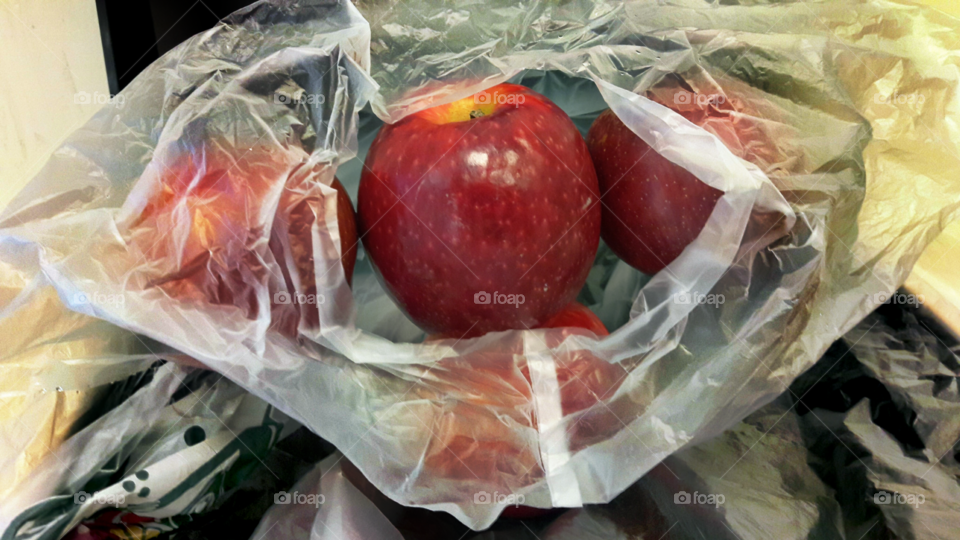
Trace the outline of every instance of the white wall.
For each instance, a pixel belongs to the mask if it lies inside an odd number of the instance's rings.
[[[108,95],[108,87],[96,9],[95,0],[0,0],[0,208],[4,207],[29,179],[33,177],[63,139],[87,120],[100,107],[94,103],[83,105],[75,103],[75,95],[81,91]]]

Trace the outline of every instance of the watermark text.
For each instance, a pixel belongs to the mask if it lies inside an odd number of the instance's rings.
[[[710,494],[695,492],[693,494],[683,491],[674,494],[674,503],[680,505],[711,505],[717,507],[725,503],[725,496],[722,494]]]
[[[278,291],[273,295],[274,303],[287,305],[295,303],[302,305],[317,305],[325,303],[325,296],[322,294],[306,294],[297,292],[292,294],[286,291]]]
[[[81,491],[74,494],[74,504],[99,504],[117,506],[122,506],[125,502],[125,496],[122,494],[89,493]]]
[[[480,491],[474,494],[474,504],[492,504],[515,505],[520,505],[524,503],[525,499],[524,495],[520,494],[502,494],[496,491],[492,494],[485,491]]]
[[[274,504],[286,504],[309,505],[318,507],[325,502],[325,497],[323,494],[301,493],[295,491],[292,493],[281,491],[274,494]]]
[[[918,507],[925,502],[925,496],[922,494],[902,494],[898,492],[889,492],[881,490],[874,494],[874,503],[878,505],[891,505],[895,504],[902,505],[908,505]]]
[[[509,305],[513,305],[517,308],[525,302],[525,296],[522,294],[508,294],[500,293],[496,291],[492,294],[485,291],[481,291],[474,294],[474,300],[475,304],[484,305],[494,304]]]
[[[725,296],[722,294],[704,294],[693,292],[683,292],[674,294],[672,299],[676,304],[685,305],[712,305],[717,308],[725,302]]]

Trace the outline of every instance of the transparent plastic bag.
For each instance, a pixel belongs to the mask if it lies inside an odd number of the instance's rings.
[[[494,2],[481,9],[430,2],[360,3],[278,0],[249,6],[162,57],[62,146],[38,176],[0,217],[0,243],[32,246],[36,264],[71,308],[150,337],[200,360],[334,443],[380,490],[401,503],[450,512],[476,530],[491,524],[504,505],[478,503],[478,492],[521,494],[529,506],[575,506],[608,501],[670,454],[717,435],[766,403],[900,283],[927,242],[957,214],[960,186],[956,153],[954,43],[940,34],[958,23],[928,11],[881,2],[723,6],[696,2]],[[369,142],[378,122],[358,114],[367,102],[385,122],[471,94],[499,82],[547,72],[535,85],[586,126],[599,111],[583,107],[602,101],[655,150],[725,193],[700,236],[677,260],[649,280],[602,249],[581,298],[615,328],[603,341],[570,329],[501,332],[469,340],[415,343],[418,333],[384,294],[362,252],[351,290],[343,271],[333,174],[356,193],[356,152]],[[578,361],[611,363],[625,375],[585,409],[566,410],[557,373]],[[720,96],[731,104],[723,118],[687,120],[679,91],[682,96]],[[296,238],[287,231],[298,203],[309,209],[309,234]],[[312,291],[325,300],[309,307],[283,304],[274,295]],[[901,35],[864,23],[877,17],[915,24]],[[677,302],[683,293],[724,295],[721,306]],[[930,131],[943,147],[917,145]],[[79,292],[93,302],[71,302]]]

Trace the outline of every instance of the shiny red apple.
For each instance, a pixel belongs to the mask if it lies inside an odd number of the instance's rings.
[[[635,134],[610,110],[606,110],[595,120],[588,133],[587,142],[597,173],[603,198],[602,237],[616,255],[632,266],[647,274],[655,274],[679,256],[686,247],[699,235],[722,193],[702,182],[691,173],[661,156]]]
[[[575,298],[590,270],[599,243],[600,215],[598,184],[586,144],[568,116],[545,97],[521,86],[504,84],[454,103],[422,111],[381,129],[370,149],[360,183],[357,215],[364,245],[388,291],[412,320],[429,332],[469,337],[500,330],[531,328],[542,324]]]

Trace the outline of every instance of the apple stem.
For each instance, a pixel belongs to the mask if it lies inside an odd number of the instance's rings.
[[[482,110],[472,110],[470,113],[470,119],[473,119],[485,116]]]

